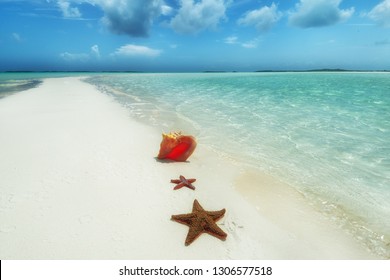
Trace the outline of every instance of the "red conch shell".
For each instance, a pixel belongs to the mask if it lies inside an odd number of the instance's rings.
[[[195,149],[197,144],[193,136],[182,135],[181,133],[173,132],[175,133],[162,134],[163,139],[160,145],[160,150],[158,155],[158,159],[170,159],[176,161],[186,161],[191,155]]]

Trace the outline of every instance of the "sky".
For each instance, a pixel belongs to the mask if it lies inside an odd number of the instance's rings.
[[[162,72],[223,71],[288,70],[300,70],[330,68],[339,68],[355,70],[390,70],[390,0],[281,0],[277,1],[259,0],[27,0],[0,0],[0,71],[139,71]]]

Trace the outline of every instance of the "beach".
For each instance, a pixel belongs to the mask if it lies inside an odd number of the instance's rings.
[[[160,162],[156,158],[161,140],[161,131],[134,120],[126,109],[112,97],[101,92],[94,86],[77,77],[44,79],[42,84],[37,87],[0,99],[0,259],[379,259],[353,237],[312,207],[300,193],[278,179],[254,169],[238,166],[234,162],[222,157],[201,142],[187,162]],[[189,246],[183,244],[189,228],[171,220],[171,215],[190,213],[195,199],[209,212],[226,208],[226,215],[216,223],[227,233],[226,242],[204,233]],[[187,188],[174,190],[170,179],[177,179],[181,175],[190,178],[196,178],[195,191]]]

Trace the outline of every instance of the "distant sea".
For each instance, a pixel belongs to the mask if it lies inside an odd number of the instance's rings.
[[[133,117],[166,132],[177,130],[195,135],[199,143],[209,146],[224,158],[234,160],[237,164],[258,169],[288,183],[304,195],[310,204],[364,244],[373,252],[385,258],[390,258],[390,73],[372,72],[279,72],[266,73],[158,73],[104,74],[91,76],[87,81],[95,85],[102,91],[113,96],[128,109]]]

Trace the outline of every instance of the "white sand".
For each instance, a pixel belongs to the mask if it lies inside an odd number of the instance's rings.
[[[139,123],[130,118],[128,112],[110,97],[97,91],[94,87],[76,78],[46,79],[40,87],[0,99],[0,259],[365,259],[376,258],[349,236],[307,205],[303,198],[289,187],[263,174],[240,169],[213,153],[200,143],[188,163],[162,163],[155,160],[161,139],[160,131]],[[170,220],[171,214],[190,213],[195,197],[207,211],[227,208],[226,216],[217,223],[229,235],[225,242],[204,233],[189,247],[183,246],[188,227]],[[173,192],[170,180],[180,175],[197,179],[195,191],[185,188]]]

